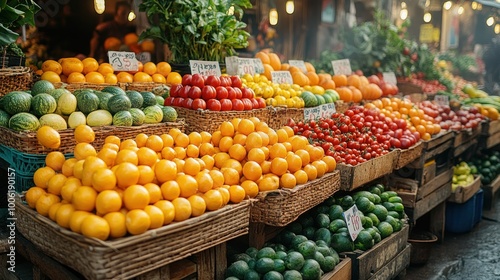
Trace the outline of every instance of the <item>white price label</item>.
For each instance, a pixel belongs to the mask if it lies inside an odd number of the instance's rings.
[[[137,71],[138,69],[138,61],[134,52],[108,51],[108,56],[110,64],[112,65],[115,71]]]
[[[354,205],[343,213],[351,239],[354,241],[357,237],[359,233],[363,228],[362,226],[362,222],[360,216],[358,215],[359,211],[356,205]]]
[[[142,63],[144,64],[151,61],[151,53],[147,52],[143,52],[136,54],[136,59]]]
[[[258,58],[253,58],[252,60],[256,73],[263,73],[264,71],[264,67],[262,61]]]
[[[445,95],[436,95],[434,98],[435,101],[438,105],[443,106],[449,106],[449,97]]]
[[[271,73],[272,81],[273,83],[282,84],[293,84],[293,80],[290,72],[288,71],[272,71]]]
[[[192,74],[200,74],[205,76],[209,76],[213,75],[217,76],[221,76],[221,70],[218,62],[216,61],[208,61],[194,60],[190,60],[191,75]]]
[[[337,60],[331,61],[332,66],[334,74],[337,75],[343,75],[341,74],[347,75],[351,75],[352,73],[352,71],[349,59],[340,59],[342,60]]]
[[[238,64],[237,75],[249,74],[253,75],[257,73],[263,73],[264,71],[264,67],[261,60],[258,58],[238,58]]]
[[[227,74],[230,75],[237,75],[238,69],[238,64],[239,58],[236,56],[232,56],[228,57],[225,57],[226,71]]]
[[[394,72],[384,72],[383,75],[383,79],[385,82],[393,85],[397,85],[397,80]]]
[[[336,113],[336,108],[334,103],[329,103],[320,106],[309,108],[305,108],[304,111],[304,116],[305,120],[316,120],[322,118],[331,118],[332,114]]]
[[[290,66],[294,66],[298,68],[303,72],[306,73],[307,71],[307,69],[304,61],[302,60],[289,60],[288,62]]]

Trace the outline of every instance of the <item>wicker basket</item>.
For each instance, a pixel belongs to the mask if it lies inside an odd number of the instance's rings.
[[[55,86],[57,88],[64,88],[70,91],[71,92],[73,92],[80,89],[89,89],[96,90],[98,91],[103,89],[106,87],[113,86],[122,88],[124,91],[126,88],[126,84],[124,83],[110,84],[104,83],[100,84],[90,83],[74,83],[70,84],[64,83],[56,83]]]
[[[178,113],[179,118],[184,118],[186,125],[186,133],[206,131],[212,133],[216,131],[222,122],[226,121],[230,121],[235,118],[245,118],[256,117],[267,123],[269,120],[269,110],[266,108],[243,111],[221,111],[199,110],[193,110],[180,107],[174,107]]]
[[[165,86],[165,84],[161,83],[157,83],[153,82],[149,83],[141,83],[136,82],[132,83],[127,83],[125,87],[126,90],[134,90],[140,92],[149,91],[147,92],[152,92],[154,88],[161,86]]]
[[[0,68],[0,96],[3,96],[12,91],[21,90],[27,90],[31,88],[33,81],[33,75],[32,71],[29,67],[15,66],[17,67]]]
[[[127,139],[131,139],[135,138],[137,134],[143,133],[149,135],[161,135],[169,132],[173,128],[177,128],[183,133],[185,129],[185,123],[183,119],[177,119],[177,122],[169,122],[154,124],[146,124],[139,126],[126,127],[124,126],[116,126],[113,130],[113,134],[123,140]]]
[[[295,121],[304,121],[304,108],[294,108],[280,107],[276,107],[268,106],[269,113],[269,117],[268,126],[274,129],[278,129],[287,124],[288,120],[291,119]]]
[[[17,230],[49,256],[81,273],[86,279],[128,279],[161,267],[237,237],[248,233],[250,201],[246,200],[238,204],[231,204],[212,212],[208,212],[198,217],[175,223],[134,236],[130,236],[108,241],[87,238],[82,235],[66,230],[47,218],[42,216],[27,206],[19,197],[16,202]]]
[[[274,191],[264,192],[260,192],[257,197],[258,201],[254,203],[251,209],[251,222],[258,222],[273,226],[285,226],[298,218],[303,213],[322,202],[332,195],[340,189],[340,174],[337,170],[333,172],[326,174],[322,177],[302,185],[300,185],[292,189],[281,189]]]

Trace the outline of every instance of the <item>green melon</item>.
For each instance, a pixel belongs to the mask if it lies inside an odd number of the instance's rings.
[[[110,113],[114,114],[120,111],[128,111],[131,107],[131,102],[128,96],[119,94],[113,96],[109,99],[107,104],[108,110]]]
[[[35,95],[31,100],[31,112],[36,116],[40,117],[46,114],[48,114],[52,113],[56,110],[57,106],[57,103],[55,99],[50,95],[46,93],[42,93]]]
[[[125,94],[125,92],[122,88],[114,86],[108,86],[103,89],[100,91],[110,93],[114,95],[119,94]]]
[[[4,110],[0,110],[0,126],[4,127],[8,127],[9,123],[9,120],[11,116],[6,112]]]
[[[177,112],[173,107],[167,106],[163,106],[161,107],[163,114],[162,122],[172,122],[176,121],[178,116]]]
[[[70,92],[68,92],[62,94],[57,101],[57,109],[60,113],[65,115],[69,115],[76,111],[77,107],[77,100],[75,96]]]
[[[132,126],[133,122],[133,118],[131,113],[128,111],[119,111],[113,115],[113,125],[118,126]]]
[[[76,97],[77,96],[81,93],[85,92],[89,92],[94,93],[94,90],[86,88],[82,89],[78,89],[73,91],[73,93]]]
[[[161,96],[156,95],[155,97],[157,102],[157,105],[163,106],[164,104],[164,98]]]
[[[333,103],[334,101],[331,95],[329,94],[323,94],[322,96],[326,103]]]
[[[54,97],[54,98],[57,102],[58,100],[62,94],[67,93],[72,93],[68,90],[63,88],[58,88],[53,90],[48,93],[49,94]]]
[[[147,107],[149,106],[156,105],[157,103],[155,95],[151,92],[141,92],[141,94],[143,98],[143,107]]]
[[[86,122],[88,126],[95,127],[102,126],[111,125],[113,121],[113,117],[109,111],[104,110],[100,109],[102,110],[96,110],[88,114],[87,117]]]
[[[46,80],[40,80],[36,82],[35,82],[32,87],[31,90],[31,94],[34,96],[41,93],[48,93],[55,89],[54,85],[50,82]]]
[[[136,108],[132,108],[128,111],[131,113],[133,120],[132,126],[138,126],[143,124],[145,120],[145,116],[144,112],[140,109]]]
[[[67,121],[70,128],[76,128],[78,125],[82,124],[86,124],[87,120],[86,122],[87,117],[82,112],[78,111],[71,113]]]
[[[12,116],[9,120],[9,128],[14,130],[17,131],[35,131],[40,127],[40,123],[37,117],[34,115],[30,113],[25,112],[21,112]]]
[[[96,94],[90,91],[84,91],[76,95],[77,101],[77,106],[80,111],[81,111],[85,114],[87,114],[98,109],[99,105],[99,99]]]
[[[143,102],[144,100],[142,95],[138,91],[132,90],[128,90],[127,89],[126,94],[129,98],[131,103],[131,107],[134,108],[142,108],[143,106]]]
[[[96,93],[99,99],[99,109],[109,110],[108,109],[108,102],[110,98],[114,96],[113,94],[108,92],[103,92],[101,91]]]
[[[315,96],[318,102],[318,106],[325,104],[326,104],[326,101],[322,95],[315,94]]]
[[[143,109],[143,113],[144,112],[146,117],[144,122],[148,124],[155,123],[160,123],[163,119],[163,113],[162,109],[158,106],[156,105],[152,105],[154,106],[149,106]]]
[[[13,115],[22,112],[29,112],[31,106],[31,102],[32,96],[26,92],[20,91],[13,91],[4,96],[1,100],[2,107],[1,109],[5,110],[8,114]]]
[[[56,114],[46,114],[39,118],[40,124],[41,126],[46,125],[50,126],[56,130],[60,130],[67,129],[67,123],[65,119],[60,115]]]
[[[300,98],[304,100],[305,107],[314,107],[318,105],[318,100],[315,95],[311,92],[307,91],[304,91],[300,96]]]

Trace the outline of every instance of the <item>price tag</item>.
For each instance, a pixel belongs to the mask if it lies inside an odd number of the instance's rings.
[[[226,69],[226,73],[229,75],[237,75],[238,69],[238,64],[239,58],[236,56],[232,56],[228,57],[225,57]]]
[[[221,76],[221,70],[218,62],[216,61],[208,61],[194,60],[190,60],[191,73],[194,74],[200,74],[204,76],[209,76],[213,75],[217,76]]]
[[[143,52],[136,54],[136,59],[142,63],[144,64],[151,61],[151,53],[147,52]]]
[[[137,71],[138,69],[138,61],[134,52],[108,51],[108,56],[110,64],[112,65],[115,71]]]
[[[282,84],[293,84],[293,80],[290,72],[288,71],[272,71],[271,73],[272,81],[273,83]]]
[[[340,59],[342,60],[337,60],[331,61],[334,74],[337,75],[343,75],[341,74],[347,75],[351,75],[352,73],[352,71],[349,59]]]
[[[320,116],[322,118],[331,118],[332,114],[336,113],[336,108],[334,103],[329,103],[320,106],[321,111]]]
[[[305,108],[304,111],[304,119],[307,120],[314,120],[319,119],[321,112],[321,110],[318,105],[318,107]]]
[[[330,118],[332,114],[336,113],[336,108],[334,103],[329,103],[320,106],[309,108],[305,108],[304,111],[304,116],[305,120],[315,120],[321,118]]]
[[[385,82],[393,85],[397,85],[397,80],[394,72],[384,72],[383,75],[383,79]]]
[[[294,66],[298,68],[303,72],[306,73],[307,71],[306,65],[305,64],[303,60],[289,60],[288,62],[290,66]]]
[[[251,59],[245,58],[238,58],[237,67],[237,75],[249,74],[252,75],[256,74],[257,72],[255,68],[254,63]]]
[[[256,73],[263,73],[264,71],[264,67],[262,61],[258,58],[254,58],[250,59],[252,60]]]
[[[358,214],[359,212],[356,205],[353,206],[343,213],[347,226],[349,232],[352,240],[354,241],[357,237],[359,233],[363,228],[362,226],[362,222]]]
[[[443,106],[449,106],[449,97],[445,95],[436,95],[434,98],[435,101],[438,105]]]

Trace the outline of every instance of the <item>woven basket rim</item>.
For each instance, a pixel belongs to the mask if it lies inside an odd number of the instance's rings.
[[[0,77],[20,75],[23,74],[28,74],[32,71],[31,68],[22,66],[10,66],[12,67],[0,68]]]

